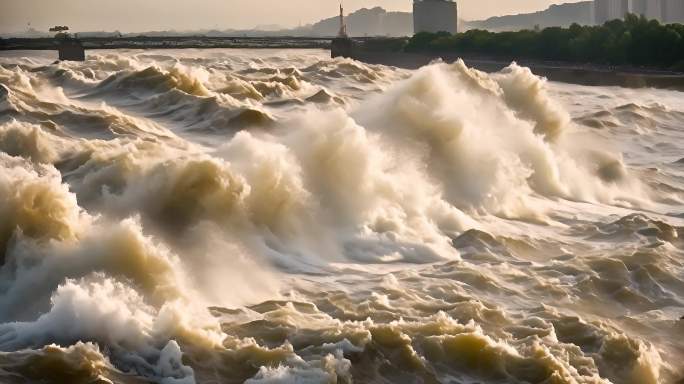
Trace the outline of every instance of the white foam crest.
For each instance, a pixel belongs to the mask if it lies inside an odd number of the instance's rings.
[[[262,366],[254,377],[247,380],[244,384],[291,384],[340,383],[352,383],[352,377],[350,372],[351,362],[343,357],[341,354],[337,355],[329,354],[319,360],[302,362],[296,366],[286,366],[280,365],[274,368]]]
[[[38,348],[54,343],[67,346],[79,341],[93,341],[107,347],[119,364],[132,366],[142,376],[184,378],[193,373],[182,365],[178,348],[168,344],[168,340],[179,338],[189,343],[208,347],[221,344],[223,334],[215,320],[207,311],[187,279],[180,261],[164,246],[143,235],[141,225],[131,218],[115,223],[93,217],[82,211],[55,169],[47,165],[34,165],[23,159],[2,154],[0,178],[1,214],[15,221],[4,223],[1,234],[3,256],[0,271],[0,316],[4,321],[24,319],[17,322],[7,322],[0,326],[0,349],[5,351],[26,348]],[[145,359],[158,360],[157,365],[149,366]],[[160,349],[155,346],[162,342],[169,348]]]
[[[173,380],[180,383],[194,383],[192,369],[184,365],[181,359],[182,353],[177,343],[171,338],[180,337],[187,339],[194,335],[195,340],[211,345],[220,343],[222,336],[216,326],[199,334],[193,328],[183,329],[190,322],[196,325],[202,314],[193,311],[185,305],[166,304],[158,310],[151,306],[135,290],[123,283],[106,277],[102,274],[94,274],[79,280],[67,280],[56,289],[51,299],[51,309],[34,321],[9,323],[0,326],[0,350],[15,350],[28,347],[35,348],[54,343],[65,346],[84,341],[97,343],[106,347],[112,360],[120,367],[127,367],[136,371],[140,376],[158,379],[162,382]],[[165,346],[160,349],[156,346],[161,342]],[[206,342],[198,338],[206,336]],[[151,364],[147,361],[157,361]]]
[[[13,158],[4,153],[0,153],[0,209],[0,215],[4,218],[0,227],[0,252],[5,258],[8,244],[14,236],[23,236],[40,240],[75,240],[89,220],[77,205],[75,195],[69,192],[68,187],[61,183],[61,176],[53,167],[39,165],[35,166],[20,158]]]
[[[456,256],[446,235],[474,225],[473,221],[441,199],[439,190],[422,177],[419,169],[395,163],[377,148],[377,141],[340,111],[327,112],[311,111],[304,119],[290,122],[295,129],[283,136],[258,136],[245,132],[239,133],[211,156],[165,149],[149,143],[137,143],[118,148],[99,147],[88,161],[70,173],[70,182],[76,194],[90,205],[116,215],[128,215],[142,212],[144,221],[150,219],[162,226],[186,228],[203,221],[218,223],[239,231],[245,239],[262,238],[256,242],[271,244],[281,262],[289,265],[294,254],[306,255],[308,262],[320,263],[321,259],[351,258],[394,261],[402,259],[421,262]],[[304,123],[310,116],[323,117],[329,122],[322,126]]]
[[[491,76],[468,68],[460,61],[450,65],[438,63],[422,68],[413,76],[352,112],[360,123],[403,152],[412,153],[424,163],[427,172],[444,188],[448,202],[463,209],[481,211],[509,217],[543,219],[544,211],[534,205],[533,196],[539,194],[548,198],[565,198],[607,203],[648,204],[648,197],[637,181],[629,176],[618,156],[598,149],[592,153],[573,144],[573,137],[564,137],[563,132],[571,128],[567,113],[549,99],[544,88],[544,82],[525,69],[514,65],[501,73]]]

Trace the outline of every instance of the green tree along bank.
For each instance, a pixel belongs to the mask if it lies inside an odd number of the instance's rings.
[[[445,52],[479,54],[493,56],[599,64],[641,66],[645,66],[684,71],[684,25],[680,24],[661,25],[657,20],[650,20],[630,14],[623,20],[612,20],[601,26],[582,26],[575,23],[568,28],[554,27],[539,30],[524,30],[516,32],[491,32],[484,30],[472,30],[452,35],[446,32],[432,33],[418,33],[409,40],[404,49],[409,52]]]

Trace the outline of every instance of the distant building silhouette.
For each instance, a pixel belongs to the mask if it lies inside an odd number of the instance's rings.
[[[684,0],[662,0],[662,21],[666,23],[684,23]]]
[[[660,21],[664,21],[663,12],[663,0],[632,0],[632,7],[631,12],[638,15],[643,16],[649,19],[655,19]]]
[[[595,0],[594,3],[595,20],[596,24],[601,25],[607,21],[618,19],[623,19],[630,11],[630,4],[629,0]]]
[[[632,13],[643,16],[649,19],[654,19],[664,23],[684,23],[684,0],[594,0],[595,20],[597,24],[602,24],[610,20],[623,18],[626,13]]]
[[[448,0],[414,0],[413,5],[413,9],[414,29],[415,33],[422,32],[448,32],[454,34],[458,32],[458,19],[457,2]]]

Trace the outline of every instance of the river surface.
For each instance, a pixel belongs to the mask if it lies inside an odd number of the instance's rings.
[[[484,74],[462,63],[434,63],[415,71],[328,58],[328,52],[315,50],[122,50],[89,52],[88,61],[53,63],[55,52],[0,52],[0,383],[549,383],[681,383],[684,377],[684,189],[684,94],[673,91],[580,86],[547,82],[515,63],[498,73]]]

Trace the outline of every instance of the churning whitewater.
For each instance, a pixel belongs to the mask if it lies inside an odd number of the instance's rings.
[[[684,378],[684,160],[684,96],[675,91],[590,87],[550,83],[515,64],[489,75],[469,68],[463,62],[435,63],[415,71],[368,65],[348,59],[328,59],[324,51],[222,50],[96,51],[84,63],[53,62],[52,53],[3,53],[0,62],[0,381],[4,383],[599,383],[680,383]]]

